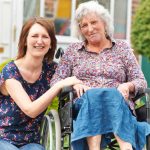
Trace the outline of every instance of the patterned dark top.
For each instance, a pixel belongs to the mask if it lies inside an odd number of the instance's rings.
[[[113,46],[111,48],[107,48],[102,51],[99,53],[91,52],[87,51],[86,47],[84,42],[80,42],[71,44],[65,52],[65,53],[62,58],[51,81],[52,81],[51,84],[53,84],[58,81],[58,80],[63,79],[69,76],[75,76],[79,79],[82,80],[85,85],[92,87],[118,87],[119,84],[129,81],[133,83],[135,86],[135,94],[139,91],[143,92],[143,90],[147,85],[143,74],[141,70],[133,53],[133,51],[128,43],[122,40],[117,40],[112,42]]]
[[[15,145],[19,147],[20,146],[33,142],[38,143],[40,138],[39,131],[41,120],[44,114],[44,112],[35,118],[34,119],[29,117],[23,113],[10,96],[6,96],[1,93],[0,94],[0,139],[4,139]],[[0,75],[0,87],[4,82],[4,81],[8,79],[13,78],[17,80],[21,83],[23,87],[30,97],[32,101],[33,101],[39,97],[44,93],[50,88],[50,81],[55,71],[56,65],[56,63],[47,64],[45,61],[43,64],[43,66],[41,74],[39,78],[35,83],[31,84],[24,80],[19,71],[17,67],[13,61],[12,61],[6,65],[2,71]]]

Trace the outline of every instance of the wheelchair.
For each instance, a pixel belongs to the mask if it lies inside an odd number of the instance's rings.
[[[64,88],[58,96],[59,98],[59,102],[58,111],[54,110],[50,110],[50,112],[46,115],[43,118],[41,130],[41,143],[45,148],[47,150],[72,150],[71,145],[71,134],[73,130],[73,101],[75,93],[70,86],[66,88]],[[146,88],[148,89],[145,89],[144,93],[139,93],[133,100],[135,101],[142,97],[142,98],[145,97],[145,105],[136,110],[137,118],[138,121],[148,121],[146,122],[150,123],[150,88]],[[119,147],[116,140],[114,139],[112,139],[111,143],[106,146],[108,147],[104,150],[119,150]],[[148,136],[147,139],[147,141],[144,149],[142,150],[150,150],[150,136]]]

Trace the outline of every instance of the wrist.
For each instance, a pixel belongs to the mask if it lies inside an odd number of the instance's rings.
[[[54,87],[59,90],[60,90],[64,87],[63,86],[62,80],[60,81],[56,83],[55,83]]]
[[[129,90],[129,91],[133,92],[135,88],[133,83],[131,82],[127,82],[127,83]]]

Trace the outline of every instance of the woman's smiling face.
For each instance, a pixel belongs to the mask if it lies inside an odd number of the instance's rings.
[[[34,56],[39,57],[41,57],[42,56],[43,58],[48,51],[50,47],[51,49],[51,39],[47,31],[44,27],[37,23],[36,23],[30,28],[27,38],[27,53],[29,53]]]
[[[102,42],[100,41],[104,38],[106,38],[105,35],[105,25],[103,21],[94,13],[90,13],[83,17],[79,25],[80,27],[81,32],[82,34],[88,42],[90,45],[90,43],[92,44]]]

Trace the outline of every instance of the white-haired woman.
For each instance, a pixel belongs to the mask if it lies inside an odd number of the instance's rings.
[[[76,33],[81,42],[71,44],[65,52],[51,81],[53,85],[57,81],[73,75],[83,81],[83,84],[74,85],[74,89],[77,91],[78,98],[74,102],[74,108],[77,113],[74,119],[74,125],[73,123],[74,130],[72,136],[72,144],[74,150],[100,150],[100,142],[102,147],[105,142],[109,139],[109,135],[113,133],[119,144],[121,150],[132,150],[132,147],[141,149],[145,143],[145,136],[150,133],[150,126],[145,123],[141,123],[137,122],[135,117],[131,113],[129,109],[133,109],[133,101],[128,101],[138,93],[136,92],[142,92],[147,85],[143,74],[129,45],[125,42],[121,40],[113,40],[113,24],[110,15],[106,9],[95,1],[90,1],[80,4],[76,11],[75,20]]]

